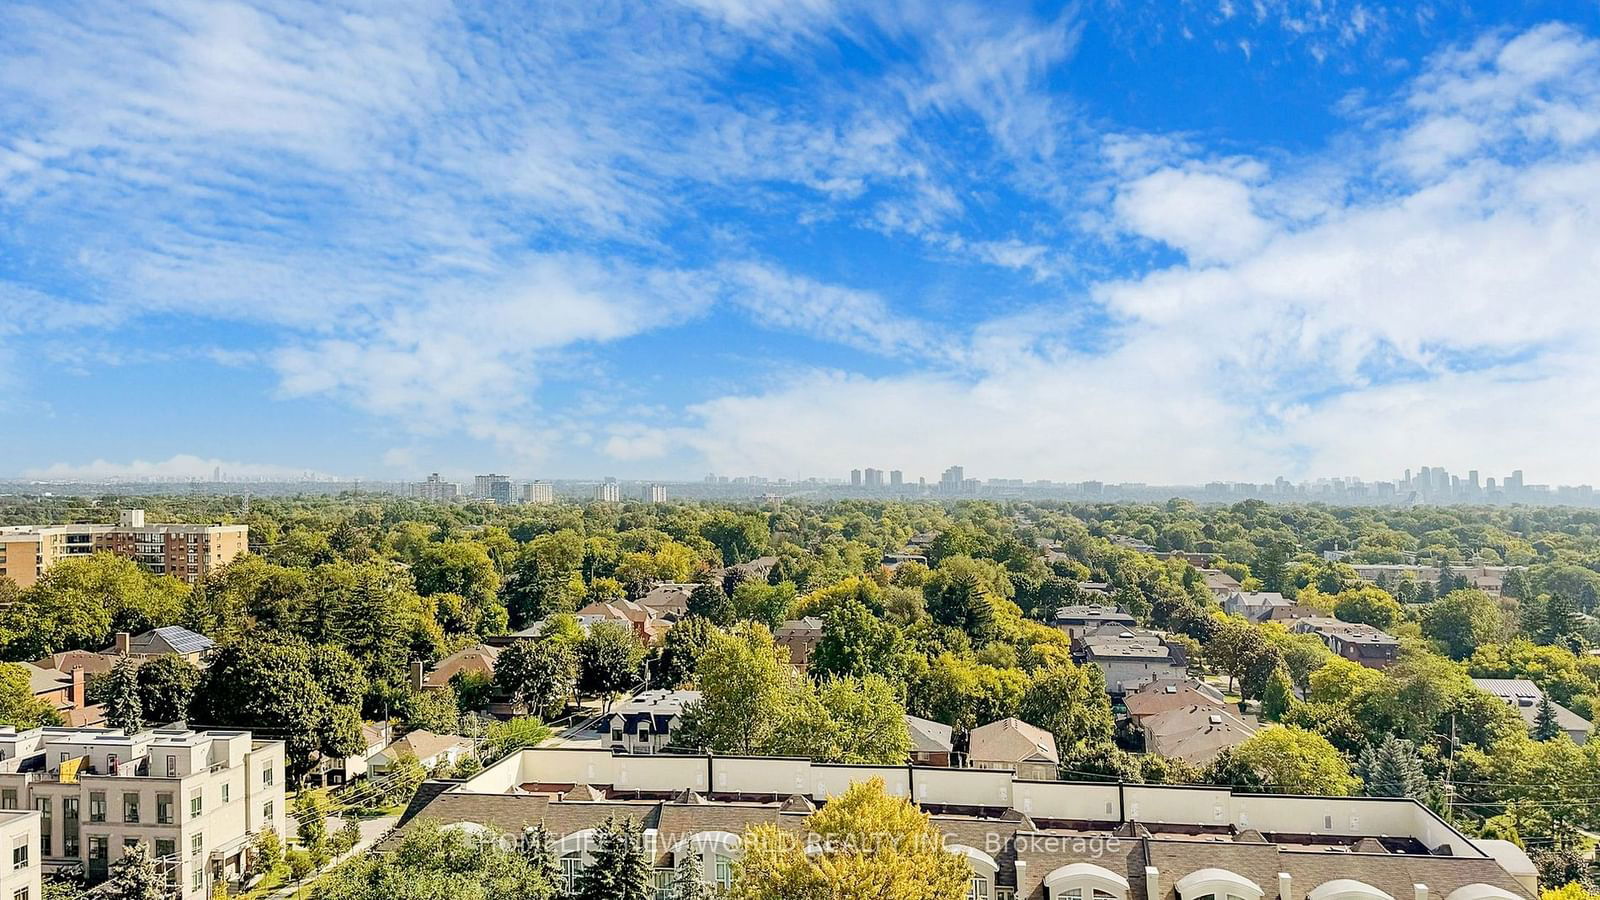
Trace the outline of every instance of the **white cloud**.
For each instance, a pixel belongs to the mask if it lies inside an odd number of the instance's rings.
[[[1392,478],[1396,466],[1410,462],[1499,471],[1534,465],[1546,478],[1582,481],[1596,477],[1586,450],[1600,440],[1592,359],[1600,352],[1593,286],[1600,283],[1600,154],[1594,143],[1525,142],[1528,104],[1520,97],[1474,117],[1483,137],[1452,151],[1452,166],[1416,166],[1417,179],[1374,189],[1369,174],[1392,158],[1394,130],[1381,131],[1362,153],[1276,164],[1281,174],[1200,159],[1131,173],[1115,205],[1125,225],[1186,252],[1189,263],[1094,285],[1089,295],[1110,324],[1074,335],[1074,300],[978,328],[964,370],[874,378],[801,370],[773,389],[711,400],[693,410],[708,425],[687,438],[719,470],[748,470],[768,459],[781,475],[880,464],[928,474],[962,461],[976,475],[1190,481],[1351,472]],[[1410,102],[1422,112],[1395,125],[1403,133],[1442,132],[1460,103],[1417,103],[1431,87],[1460,97],[1495,97],[1507,80],[1524,86],[1533,71],[1549,95],[1578,96],[1600,86],[1600,45],[1560,29],[1475,48],[1487,87],[1458,74],[1459,60],[1447,55],[1419,80]],[[1575,85],[1520,57],[1530,41],[1560,61]],[[1252,191],[1295,215],[1268,219],[1257,212]]]
[[[1116,211],[1124,224],[1136,233],[1165,243],[1183,252],[1195,263],[1235,260],[1258,248],[1269,236],[1270,226],[1254,212],[1249,186],[1235,178],[1216,172],[1170,169],[1157,171],[1124,185],[1116,198]]]
[[[99,459],[85,463],[59,462],[47,467],[26,471],[25,477],[47,481],[84,480],[102,481],[111,480],[211,480],[219,470],[225,479],[301,480],[308,477],[325,479],[333,476],[307,468],[206,458],[188,454],[181,454],[159,461],[134,460],[127,462],[115,462]]]

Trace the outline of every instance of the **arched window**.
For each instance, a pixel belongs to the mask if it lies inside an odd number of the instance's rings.
[[[704,831],[692,835],[680,841],[670,849],[675,860],[691,859],[700,869],[702,880],[724,892],[731,890],[735,861],[737,857],[740,838],[732,833],[720,831]]]
[[[560,878],[563,890],[567,894],[575,894],[578,880],[583,868],[583,861],[582,854],[576,850],[560,857]]]
[[[568,835],[559,840],[553,849],[558,858],[560,869],[560,880],[565,891],[569,893],[575,892],[579,875],[590,860],[589,854],[595,829],[584,829]]]
[[[1262,900],[1264,891],[1252,881],[1231,871],[1218,868],[1208,868],[1195,871],[1178,880],[1175,886],[1181,900]]]
[[[1484,883],[1473,883],[1457,889],[1447,896],[1445,900],[1516,900],[1518,895],[1501,888]]]
[[[1391,895],[1372,886],[1352,879],[1335,879],[1319,885],[1307,893],[1307,900],[1395,900]]]
[[[998,863],[987,853],[967,845],[948,845],[947,850],[965,858],[971,871],[966,900],[992,900],[995,893],[995,881],[998,871]]]
[[[1128,900],[1129,885],[1125,877],[1098,865],[1080,862],[1059,867],[1048,874],[1043,881],[1049,900]]]

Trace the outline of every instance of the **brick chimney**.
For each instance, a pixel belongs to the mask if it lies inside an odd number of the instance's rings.
[[[420,691],[423,687],[424,683],[424,664],[420,661],[413,661],[411,665],[411,682],[413,688]]]
[[[82,709],[86,704],[84,670],[82,666],[74,666],[71,671],[71,680],[69,690],[68,701],[73,709]]]
[[[114,651],[116,655],[125,656],[129,654],[131,638],[129,632],[119,632],[115,634]]]

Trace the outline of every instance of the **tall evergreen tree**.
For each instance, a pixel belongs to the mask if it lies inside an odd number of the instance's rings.
[[[712,900],[713,894],[704,880],[700,859],[697,854],[687,853],[677,863],[669,892],[670,900]]]
[[[523,854],[530,864],[548,884],[557,885],[561,883],[559,866],[550,832],[541,822],[527,831],[524,839]]]
[[[1370,745],[1363,750],[1358,761],[1357,770],[1364,782],[1364,792],[1369,796],[1420,799],[1428,793],[1430,784],[1420,758],[1412,742],[1389,734],[1376,746]]]
[[[630,819],[618,820],[609,817],[594,833],[590,864],[582,870],[575,893],[575,900],[651,900],[653,892],[652,867],[645,853],[642,826]]]
[[[164,894],[165,880],[157,868],[146,843],[142,841],[124,848],[122,856],[110,866],[109,878],[104,889],[105,895],[116,900],[161,900]]]
[[[1547,694],[1541,699],[1536,716],[1533,732],[1533,737],[1540,741],[1550,741],[1560,736],[1562,732],[1553,703]]]
[[[130,658],[124,657],[110,672],[106,702],[106,723],[112,727],[120,729],[126,734],[132,734],[142,730],[144,723],[137,667]]]

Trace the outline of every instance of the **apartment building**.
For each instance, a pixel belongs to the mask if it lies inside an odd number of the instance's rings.
[[[449,502],[458,499],[461,491],[457,483],[443,481],[438,473],[432,473],[422,482],[414,483],[411,487],[411,494],[419,499],[430,501]]]
[[[40,830],[40,815],[37,811],[19,810],[0,811],[0,854],[9,849],[9,865],[4,856],[0,855],[0,900],[37,900],[42,897],[42,861],[39,854]]]
[[[1508,842],[1470,839],[1424,807],[1408,799],[1235,794],[1226,787],[1031,781],[1005,770],[826,764],[797,759],[681,755],[623,756],[604,749],[559,748],[523,750],[491,765],[464,783],[436,783],[421,790],[384,846],[392,846],[417,822],[429,821],[473,832],[485,827],[513,836],[541,823],[553,835],[563,877],[573,884],[592,859],[594,831],[612,816],[641,823],[658,890],[664,891],[680,865],[696,866],[707,884],[726,888],[736,875],[740,836],[751,825],[770,824],[803,837],[807,816],[855,783],[880,778],[887,792],[918,804],[971,871],[968,897],[977,900],[1530,900],[1538,896],[1536,871],[1526,854]]]
[[[555,503],[554,487],[552,483],[545,481],[535,481],[524,485],[523,501],[532,504],[546,505]]]
[[[118,524],[72,524],[49,526],[0,526],[0,573],[24,588],[37,583],[55,563],[67,558],[106,551],[131,558],[158,574],[168,574],[192,584],[214,570],[229,563],[248,549],[248,526],[213,524],[146,524],[143,509],[123,510]]]
[[[20,732],[0,727],[0,810],[32,810],[38,817],[37,857],[50,870],[82,869],[92,883],[105,879],[111,865],[133,844],[146,843],[170,879],[176,896],[206,898],[216,880],[238,881],[247,867],[256,834],[269,827],[285,834],[284,749],[282,742],[254,740],[248,731],[198,732],[182,728],[153,729],[130,735],[108,728],[43,728]]]

